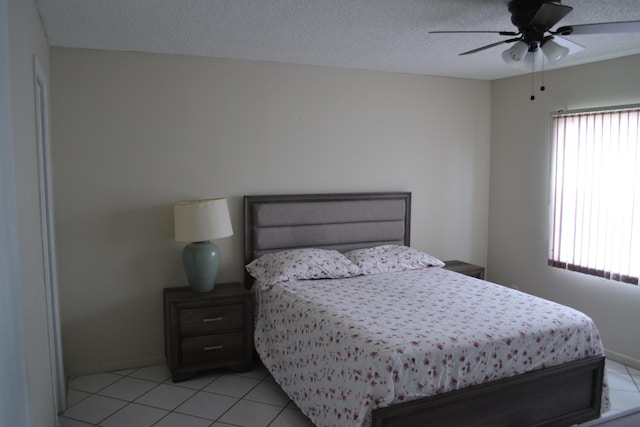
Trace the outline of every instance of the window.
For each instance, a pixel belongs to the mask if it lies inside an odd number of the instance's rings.
[[[640,272],[640,105],[595,111],[560,112],[553,115],[553,157],[551,183],[550,218],[550,243],[548,263],[552,266],[637,285]]]

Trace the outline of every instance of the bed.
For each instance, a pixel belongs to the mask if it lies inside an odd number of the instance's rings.
[[[435,259],[426,255],[429,267],[362,275],[341,264],[334,270],[344,273],[336,278],[308,280],[256,280],[248,273],[246,283],[252,290],[256,307],[255,340],[257,354],[280,386],[317,426],[566,426],[598,418],[609,404],[604,378],[604,354],[596,327],[587,316],[570,308],[442,268]],[[411,193],[402,192],[380,193],[244,196],[245,265],[271,258],[279,260],[284,253],[357,254],[377,253],[380,249],[410,250]],[[457,312],[453,321],[442,313]],[[539,324],[546,317],[550,325]]]

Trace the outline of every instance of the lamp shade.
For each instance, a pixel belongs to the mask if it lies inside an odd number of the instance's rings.
[[[504,62],[510,65],[514,66],[515,64],[517,67],[524,58],[528,51],[529,47],[527,43],[523,41],[518,41],[511,47],[503,52],[502,55]]]
[[[174,204],[174,226],[175,240],[183,242],[199,242],[222,238],[233,235],[233,232],[228,209],[227,200],[223,198],[216,199],[200,200],[181,202]]]
[[[562,46],[553,40],[547,40],[541,47],[543,52],[549,63],[553,65],[568,55],[571,51],[566,47]]]

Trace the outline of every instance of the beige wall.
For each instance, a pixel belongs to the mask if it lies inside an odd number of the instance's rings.
[[[49,427],[55,424],[55,410],[48,338],[48,323],[43,268],[42,239],[40,222],[39,183],[35,115],[34,78],[34,55],[36,55],[45,73],[48,74],[49,56],[47,43],[34,2],[30,0],[9,0],[10,67],[11,79],[16,195],[20,265],[20,273],[22,278],[25,321],[25,345],[33,426]]]
[[[172,241],[172,203],[190,198],[229,197],[235,236],[217,242],[222,252],[220,281],[242,280],[242,196],[247,194],[382,191],[400,190],[413,192],[412,245],[443,258],[459,258],[482,264],[486,261],[489,168],[490,82],[314,67],[177,56],[51,48],[51,72],[53,153],[64,356],[67,369],[73,374],[163,361],[162,287],[184,285],[179,243]]]
[[[640,342],[637,331],[640,320],[640,291],[638,287],[547,267],[549,174],[550,164],[550,113],[557,110],[640,103],[640,55],[620,59],[547,72],[544,77],[547,90],[542,94],[536,91],[536,99],[533,103],[529,99],[531,84],[530,76],[516,77],[492,82],[492,112],[491,185],[488,260],[488,276],[490,280],[505,284],[518,286],[523,290],[582,310],[594,319],[601,333],[609,356],[640,368]]]

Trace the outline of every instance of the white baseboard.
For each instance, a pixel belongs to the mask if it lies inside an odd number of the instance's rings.
[[[640,360],[608,349],[605,350],[606,357],[614,361],[636,369],[640,370]]]
[[[155,365],[166,364],[166,360],[164,356],[160,357],[158,355],[145,358],[114,362],[110,362],[91,365],[80,366],[66,369],[67,378],[71,378],[99,373],[146,367]]]

